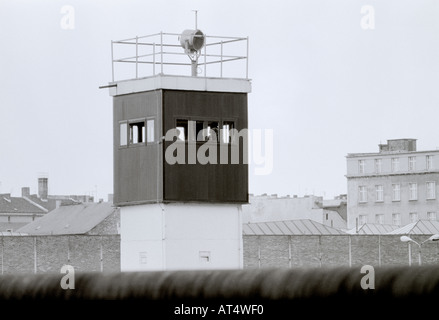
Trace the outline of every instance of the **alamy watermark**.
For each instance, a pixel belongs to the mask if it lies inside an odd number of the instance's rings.
[[[60,27],[64,30],[71,30],[75,29],[75,10],[73,6],[69,5],[65,5],[61,7],[60,13],[62,16],[60,22]]]
[[[65,290],[70,289],[75,289],[75,276],[74,267],[70,265],[63,265],[60,271],[60,273],[65,274],[61,279],[60,284],[61,288]]]
[[[369,265],[365,265],[361,268],[360,272],[365,275],[361,278],[360,282],[361,288],[365,290],[370,289],[375,289],[375,270],[373,266]]]
[[[375,10],[373,6],[371,5],[365,5],[361,7],[361,12],[362,16],[360,21],[360,25],[363,30],[374,30],[375,28]]]
[[[204,129],[195,134],[195,123],[188,122],[187,136],[183,135],[181,131],[177,128],[168,130],[164,136],[164,140],[172,143],[168,145],[165,151],[165,160],[169,165],[180,164],[254,164],[254,175],[268,175],[272,173],[273,169],[274,135],[273,129],[255,129],[251,130],[245,129],[229,129],[216,131],[212,129]],[[198,145],[199,141],[203,143]]]

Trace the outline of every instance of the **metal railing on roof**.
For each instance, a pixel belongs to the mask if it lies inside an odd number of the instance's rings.
[[[177,38],[182,34],[161,32],[153,34],[115,41],[111,41],[112,73],[112,82],[123,80],[153,76],[158,74],[177,75],[190,75],[191,61],[180,44]],[[204,34],[205,40],[205,44],[200,53],[198,61],[199,74],[205,77],[227,77],[248,79],[248,69],[249,37],[243,37],[209,36]],[[188,68],[182,72],[182,67]],[[121,70],[124,66],[125,70]]]

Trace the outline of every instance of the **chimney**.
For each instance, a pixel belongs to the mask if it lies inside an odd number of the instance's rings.
[[[47,200],[48,196],[48,177],[46,176],[40,176],[38,179],[38,194],[39,198],[43,200]]]
[[[22,197],[29,197],[30,195],[30,188],[28,187],[22,187]]]

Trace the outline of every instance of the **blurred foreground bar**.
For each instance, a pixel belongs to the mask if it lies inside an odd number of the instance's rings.
[[[373,272],[361,273],[361,267],[356,268],[340,267],[335,268],[222,270],[107,273],[74,273],[74,289],[62,289],[60,283],[64,274],[56,274],[4,275],[0,277],[0,308],[15,302],[22,304],[37,302],[37,306],[44,306],[45,302],[88,303],[88,306],[99,306],[100,312],[127,311],[159,312],[161,319],[169,318],[176,319],[177,307],[209,307],[209,312],[204,315],[183,316],[187,319],[197,318],[218,319],[270,319],[293,318],[290,313],[305,312],[305,316],[326,315],[336,315],[340,318],[353,316],[351,309],[360,316],[378,309],[381,316],[387,313],[394,316],[415,313],[420,316],[423,312],[438,311],[439,295],[439,266],[428,266],[414,267],[375,267]],[[263,305],[263,314],[244,315],[240,314],[218,314],[218,309],[228,305]],[[375,289],[362,289],[362,277],[364,281]],[[124,302],[130,309],[121,309]]]

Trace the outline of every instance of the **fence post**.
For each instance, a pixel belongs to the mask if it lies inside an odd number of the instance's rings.
[[[261,268],[261,258],[260,243],[260,236],[257,236],[258,252],[258,268]]]
[[[288,242],[289,258],[289,268],[293,267],[292,266],[292,260],[291,245],[291,234],[288,238]]]
[[[101,235],[100,240],[100,269],[102,273],[103,271],[103,250],[102,241],[103,237]]]
[[[2,236],[1,247],[1,273],[3,276],[4,272],[4,236]]]
[[[382,236],[378,235],[378,250],[379,266],[381,266],[381,237]]]
[[[348,246],[349,252],[349,267],[352,267],[352,257],[351,242],[351,237],[350,234],[348,237],[349,241],[349,248]]]
[[[36,240],[36,236],[32,237],[34,238],[34,247],[33,245],[34,249],[34,272],[36,275],[37,271],[37,255]]]

